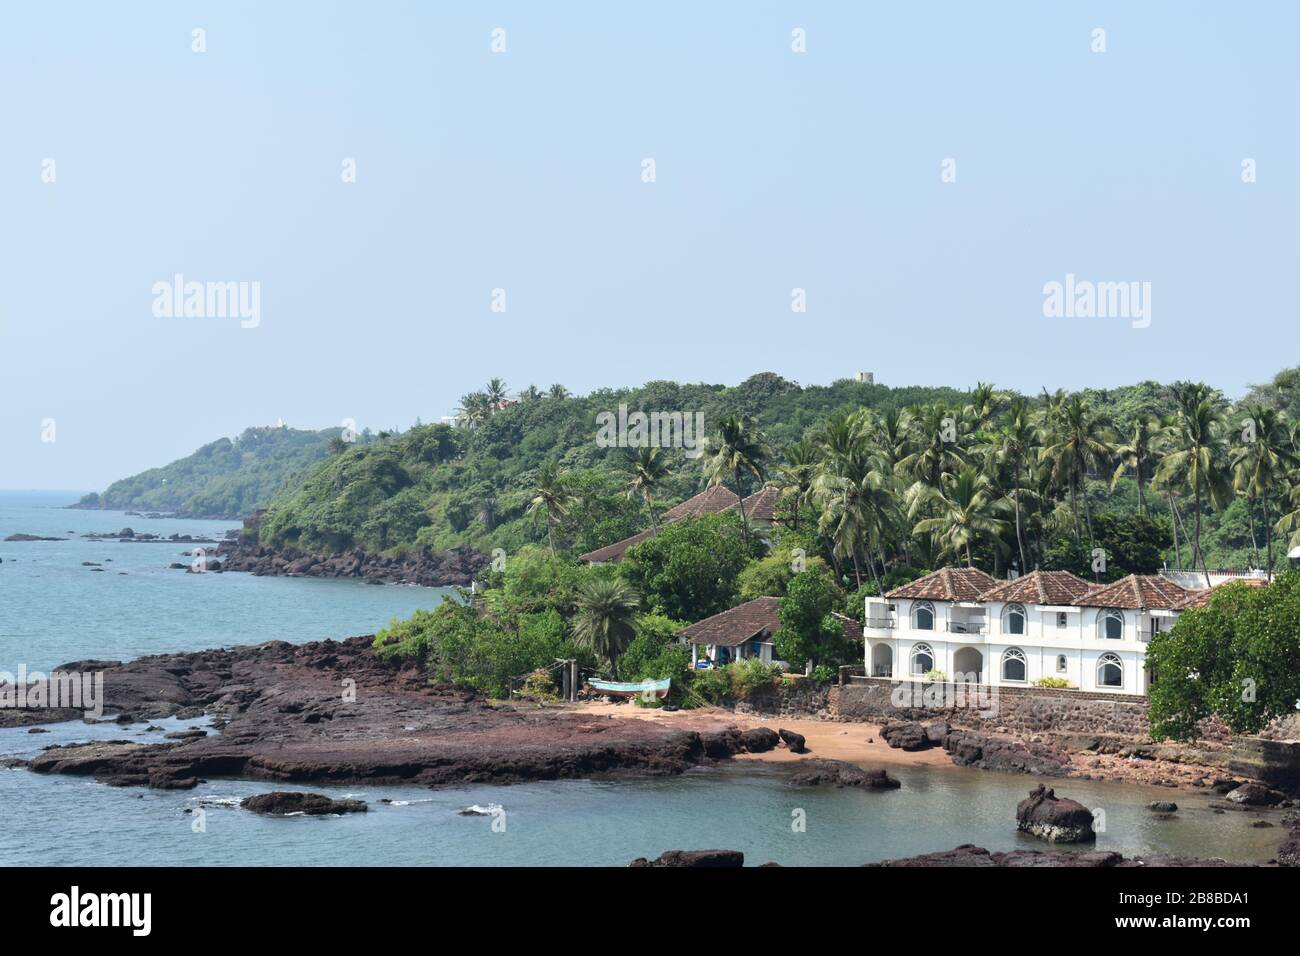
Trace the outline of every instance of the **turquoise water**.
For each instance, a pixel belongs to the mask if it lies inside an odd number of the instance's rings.
[[[369,813],[327,818],[265,818],[236,808],[238,798],[275,788],[271,783],[212,780],[189,792],[109,787],[79,778],[0,769],[0,848],[0,865],[122,864],[299,865],[618,865],[670,849],[719,847],[743,850],[751,863],[850,865],[974,843],[993,849],[1045,846],[1014,830],[1014,808],[1035,782],[1032,778],[944,767],[892,769],[904,788],[885,793],[789,788],[786,767],[738,762],[666,779],[573,781],[431,790],[413,787],[310,787],[318,792],[367,800]],[[295,642],[372,632],[392,618],[440,603],[442,591],[304,578],[259,578],[244,574],[191,574],[166,568],[189,546],[75,539],[55,542],[0,543],[0,670],[47,669],[78,658],[129,659],[140,655],[280,639]],[[1271,857],[1284,831],[1249,827],[1258,814],[1212,814],[1204,796],[1174,795],[1183,809],[1173,821],[1156,821],[1144,804],[1171,796],[1164,790],[1081,781],[1060,783],[1057,791],[1107,812],[1107,828],[1097,845],[1130,853],[1166,852],[1259,862]],[[121,513],[69,511],[56,507],[77,497],[0,494],[0,538],[16,532],[65,537],[67,532],[133,530],[220,538],[232,523],[128,518]],[[51,725],[47,734],[0,728],[0,756],[30,756],[48,745],[92,739],[158,740],[164,732],[204,721],[160,721],[163,731],[108,723]],[[504,806],[505,832],[494,832],[491,818],[459,816],[466,805]],[[804,833],[790,827],[796,809],[805,813]],[[194,833],[195,811],[202,809],[204,829]],[[82,561],[101,562],[104,573],[82,566]]]
[[[252,576],[246,573],[192,574],[167,568],[173,562],[187,563],[188,544],[84,540],[79,534],[115,532],[123,528],[165,536],[174,533],[219,539],[238,522],[143,518],[112,511],[80,511],[61,508],[76,495],[0,493],[0,540],[16,532],[70,539],[56,542],[0,542],[0,670],[15,672],[22,663],[30,670],[48,670],[62,663],[89,658],[124,660],[150,654],[282,640],[294,643],[372,633],[396,617],[407,617],[417,609],[436,607],[450,590],[392,585],[378,586],[352,580]],[[81,565],[86,561],[100,563],[102,571]]]
[[[897,768],[902,789],[883,793],[793,788],[787,784],[789,766],[735,762],[663,779],[570,781],[433,790],[407,786],[310,786],[313,791],[365,799],[369,812],[335,817],[266,818],[237,808],[239,798],[277,788],[271,783],[214,779],[189,792],[107,787],[81,778],[39,776],[25,770],[0,770],[0,824],[15,839],[0,840],[0,865],[125,864],[148,865],[617,865],[679,847],[741,849],[750,863],[773,861],[788,865],[853,865],[973,843],[993,849],[1048,848],[1046,844],[1015,832],[1014,808],[1035,782],[1032,778],[952,768]],[[1170,791],[1084,781],[1058,782],[1057,792],[1106,811],[1106,828],[1096,845],[1132,853],[1172,852],[1256,863],[1271,858],[1284,830],[1251,828],[1252,819],[1277,819],[1277,813],[1211,813],[1206,796],[1174,794],[1181,808],[1176,820],[1158,821],[1144,805],[1152,799],[1170,799]],[[52,743],[89,739],[156,739],[143,726],[63,724],[40,736],[18,729],[0,729],[0,754],[24,756]],[[505,832],[493,832],[491,818],[459,816],[459,809],[496,803],[504,809]],[[802,810],[807,827],[800,834],[790,827],[794,811]],[[204,810],[204,831],[194,832],[194,810]],[[204,722],[165,721],[168,730]]]

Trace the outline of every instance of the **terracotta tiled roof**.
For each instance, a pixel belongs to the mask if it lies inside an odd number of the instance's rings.
[[[661,520],[665,524],[682,518],[720,512],[736,505],[739,500],[736,494],[722,485],[715,485],[681,503],[664,513]]]
[[[891,591],[885,596],[889,598],[945,600],[950,601],[973,601],[978,599],[982,593],[996,586],[998,582],[982,570],[974,568],[942,568],[934,572]]]
[[[845,637],[853,641],[859,641],[863,640],[863,630],[862,623],[853,618],[837,612],[833,612],[833,616],[840,622],[844,630]]]
[[[1120,580],[1088,592],[1075,603],[1085,606],[1132,609],[1172,609],[1189,593],[1186,589],[1159,575],[1130,575]]]
[[[770,524],[774,521],[776,505],[780,494],[779,489],[774,485],[766,485],[757,492],[745,498],[743,503],[745,516],[752,521],[762,522]],[[737,507],[734,503],[723,510],[731,511]]]
[[[779,628],[778,597],[760,597],[690,625],[678,632],[679,636],[686,638],[689,643],[699,645],[737,646],[755,637],[767,639]]]
[[[1001,583],[980,595],[979,600],[1012,603],[1028,603],[1044,605],[1071,605],[1093,588],[1091,584],[1067,571],[1035,571],[1019,578]]]
[[[1265,580],[1260,578],[1241,578],[1236,580],[1217,585],[1211,589],[1194,589],[1186,591],[1186,596],[1173,606],[1174,610],[1183,610],[1206,607],[1209,603],[1211,597],[1217,589],[1228,584],[1242,584],[1248,587],[1265,587],[1269,583]]]
[[[660,524],[669,523],[684,518],[723,511],[739,502],[737,495],[722,485],[711,487],[670,509],[660,519]],[[620,561],[628,549],[654,536],[654,529],[648,529],[638,534],[579,556],[578,560],[590,563]]]
[[[765,595],[695,623],[679,631],[678,635],[695,645],[737,646],[755,638],[766,641],[779,629],[779,599]],[[840,621],[847,639],[861,641],[863,636],[861,624],[852,618],[836,613],[835,617]]]
[[[591,563],[616,562],[620,560],[628,549],[649,539],[655,535],[654,529],[648,529],[638,534],[579,556],[580,561]]]

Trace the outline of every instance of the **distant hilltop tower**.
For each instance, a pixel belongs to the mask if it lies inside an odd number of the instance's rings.
[[[857,371],[854,376],[854,381],[860,383],[871,384],[875,384],[874,379],[874,373],[869,371]]]

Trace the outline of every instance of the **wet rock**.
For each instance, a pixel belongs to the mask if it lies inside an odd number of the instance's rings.
[[[1287,799],[1285,794],[1257,783],[1247,782],[1227,792],[1226,799],[1240,805],[1247,806],[1274,806],[1283,802]]]
[[[801,761],[789,782],[796,786],[818,786],[855,787],[874,790],[898,789],[900,782],[890,776],[882,769],[867,770],[843,761],[824,759]]]
[[[1053,843],[1090,842],[1096,838],[1092,823],[1092,811],[1076,801],[1066,798],[1057,798],[1053,791],[1041,784],[1030,792],[1029,797],[1018,804],[1016,814],[1018,829]]]
[[[991,852],[981,847],[965,844],[950,850],[904,858],[887,860],[868,865],[875,867],[1036,867],[1104,868],[1169,867],[1216,867],[1239,866],[1222,860],[1158,855],[1143,857],[1126,858],[1117,852],[1097,850],[1078,852],[1065,852],[1038,850],[1017,850],[1006,852]]]
[[[805,737],[799,733],[783,729],[778,729],[778,735],[792,753],[806,753],[807,749],[805,745]]]
[[[1148,809],[1157,813],[1169,814],[1174,813],[1178,810],[1177,804],[1169,801],[1153,801],[1147,804]]]
[[[731,850],[704,850],[690,851],[674,850],[665,852],[655,859],[638,858],[628,865],[632,867],[712,868],[735,868],[744,866],[743,852]]]
[[[31,542],[56,541],[67,540],[57,537],[46,537],[24,533],[15,533],[4,538],[4,542]]]
[[[253,812],[271,815],[303,814],[308,815],[320,815],[365,812],[368,808],[364,801],[352,799],[333,799],[322,794],[290,791],[275,791],[252,796],[240,800],[240,806]]]

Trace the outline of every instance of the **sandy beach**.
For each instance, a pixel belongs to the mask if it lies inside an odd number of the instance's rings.
[[[774,729],[783,728],[804,735],[809,754],[794,754],[783,747],[761,754],[737,754],[735,759],[774,762],[790,762],[817,757],[842,760],[867,768],[905,765],[954,767],[946,752],[939,748],[910,752],[889,747],[879,736],[879,726],[866,723],[768,717],[740,714],[716,707],[669,712],[628,703],[615,704],[603,701],[583,702],[573,708],[574,712],[631,720],[647,721],[677,729],[714,732],[732,726],[742,730],[765,726]]]

